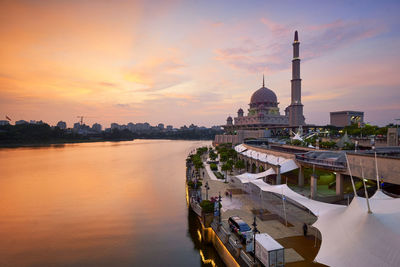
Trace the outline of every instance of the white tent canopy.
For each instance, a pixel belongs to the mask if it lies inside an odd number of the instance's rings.
[[[289,188],[286,184],[276,185],[270,185],[262,181],[258,180],[259,181],[249,181],[258,187],[263,191],[267,192],[271,192],[283,195],[298,203],[307,208],[314,214],[318,216],[319,215],[323,214],[336,209],[341,209],[345,208],[345,206],[326,203],[313,200],[295,192]]]
[[[325,214],[318,219],[314,226],[318,228],[322,235],[322,242],[321,247],[316,257],[316,261],[331,266],[400,266],[400,229],[398,225],[400,221],[400,199],[384,199],[373,196],[370,200],[370,204],[372,213],[368,215],[367,206],[365,198],[355,197],[347,209],[337,209]]]
[[[289,160],[286,160],[280,164],[280,173],[284,173],[289,172],[291,171],[299,168],[295,162],[295,161],[291,159],[287,159]]]
[[[318,221],[312,225],[321,231],[322,239],[321,246],[315,261],[331,266],[347,266],[351,267],[362,266],[400,266],[400,255],[399,251],[400,243],[400,228],[397,226],[400,221],[400,199],[392,198],[379,191],[369,199],[372,213],[368,214],[366,199],[359,197],[354,198],[349,207],[345,206],[325,203],[309,199],[293,191],[285,184],[273,186],[266,183],[260,180],[254,180],[249,183],[257,186],[260,190],[284,195],[294,201],[306,207],[311,211],[318,216]]]
[[[274,156],[275,155],[269,155],[265,153],[259,152],[254,150],[248,149],[242,144],[235,146],[235,151],[247,157],[262,161],[263,162],[268,163],[272,165],[277,165],[287,160],[287,158]]]
[[[243,147],[243,144],[239,144],[241,145],[234,146],[236,147],[234,148],[236,152],[240,153],[246,150],[247,149],[244,145]]]
[[[238,178],[241,182],[242,183],[247,183],[253,180],[268,176],[268,175],[275,174],[275,171],[271,168],[266,171],[259,173],[254,174],[252,173],[244,173],[240,175],[237,175],[236,178]]]

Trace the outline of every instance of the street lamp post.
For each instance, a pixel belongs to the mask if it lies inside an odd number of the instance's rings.
[[[206,200],[208,200],[208,191],[210,188],[208,182],[208,180],[205,184],[206,194]]]
[[[221,202],[222,198],[220,193],[219,191],[218,202],[218,207],[219,213],[218,211],[219,219],[218,217],[219,225],[221,225]]]
[[[254,264],[256,261],[256,234],[259,233],[260,233],[258,229],[257,230],[256,217],[254,214],[254,220],[252,225],[253,227],[253,246],[254,260]]]

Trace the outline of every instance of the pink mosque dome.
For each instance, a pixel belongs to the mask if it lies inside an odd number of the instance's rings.
[[[263,104],[266,106],[274,106],[278,104],[277,97],[275,93],[270,89],[266,87],[265,88],[264,80],[264,76],[263,79],[263,86],[252,94],[250,102],[250,107],[256,106],[260,106],[258,105]]]

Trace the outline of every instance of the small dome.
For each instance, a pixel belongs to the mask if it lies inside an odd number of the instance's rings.
[[[227,119],[227,125],[232,125],[233,124],[233,120],[231,116],[230,115]]]
[[[238,113],[243,113],[244,112],[242,108],[239,108]]]
[[[277,103],[277,98],[274,92],[271,90],[265,87],[261,87],[261,88],[254,92],[251,98],[250,104],[273,103]]]

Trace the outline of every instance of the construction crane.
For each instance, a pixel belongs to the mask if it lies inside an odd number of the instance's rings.
[[[86,118],[92,118],[94,117],[84,116],[77,116],[77,118],[80,118],[80,125],[83,125],[83,119]]]

